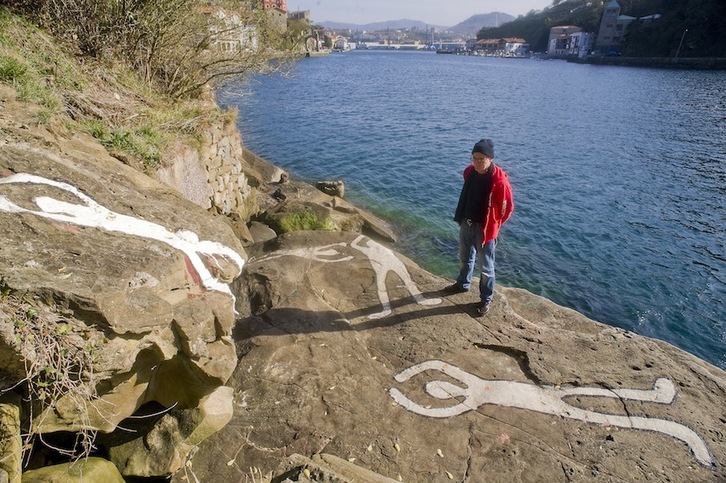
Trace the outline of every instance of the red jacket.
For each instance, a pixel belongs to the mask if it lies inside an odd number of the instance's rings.
[[[493,170],[492,174],[490,195],[487,205],[487,209],[485,221],[483,224],[483,243],[486,243],[497,238],[500,228],[510,217],[514,209],[512,189],[505,171],[497,165],[492,165]],[[469,165],[464,171],[463,176],[465,181],[474,169],[474,165]]]

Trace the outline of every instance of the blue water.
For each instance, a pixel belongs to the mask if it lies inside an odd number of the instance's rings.
[[[239,127],[247,147],[302,180],[342,179],[346,184],[346,198],[394,223],[401,238],[396,248],[433,273],[453,278],[457,270],[457,228],[452,219],[461,184],[461,173],[468,163],[472,145],[483,136],[494,139],[498,164],[508,171],[515,195],[516,212],[500,234],[497,256],[498,283],[527,289],[599,321],[672,343],[724,369],[726,362],[726,72],[662,70],[569,64],[563,61],[482,58],[419,52],[352,52],[302,60],[287,74],[260,77],[218,93],[221,105],[239,107]]]

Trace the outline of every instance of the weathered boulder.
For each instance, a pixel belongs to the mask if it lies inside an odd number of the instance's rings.
[[[85,355],[89,366],[77,368],[61,382],[80,378],[89,385],[94,399],[81,406],[76,395],[56,394],[33,412],[33,430],[40,432],[74,431],[79,430],[109,432],[143,405],[153,401],[165,408],[196,409],[226,382],[236,365],[236,351],[231,335],[235,319],[234,300],[229,284],[240,274],[246,253],[230,227],[176,192],[112,158],[92,137],[67,131],[60,122],[44,126],[31,125],[24,116],[27,112],[7,95],[0,107],[0,228],[0,289],[14,293],[32,307],[32,320],[38,322],[36,335],[28,332],[28,324],[18,324],[12,315],[0,310],[0,361],[11,362],[3,368],[2,380],[8,384],[22,380],[27,366],[38,363],[57,349],[57,360],[67,360],[68,349],[54,342],[75,336],[75,351]],[[50,361],[44,373],[52,375],[51,388],[58,387],[62,374]]]
[[[73,463],[67,463],[49,466],[42,468],[25,472],[22,476],[23,483],[77,483],[92,482],[115,483],[124,483],[124,479],[113,464],[103,459],[92,457],[87,459],[82,459]]]
[[[263,243],[267,241],[275,239],[278,235],[269,226],[259,222],[251,222],[249,229],[251,236],[250,241],[254,243]]]
[[[439,291],[449,283],[422,270],[409,260],[364,236],[348,233],[299,232],[247,248],[250,258],[239,281],[237,305],[241,317],[234,332],[240,362],[228,384],[235,388],[235,414],[230,423],[199,446],[192,468],[200,481],[241,481],[252,467],[280,482],[285,474],[293,481],[309,481],[299,476],[300,464],[278,467],[295,453],[307,458],[326,453],[389,479],[420,482],[481,481],[563,482],[568,481],[726,481],[726,431],[726,374],[721,370],[666,343],[598,323],[523,290],[498,287],[490,313],[484,318],[475,317],[476,293],[446,295]]]
[[[320,181],[315,184],[316,188],[326,194],[330,196],[335,196],[341,198],[345,198],[345,186],[343,181],[337,180],[339,181]]]
[[[289,175],[279,167],[274,165],[247,149],[243,147],[243,161],[245,166],[244,170],[250,180],[250,184],[255,187],[264,186],[271,184],[282,184],[289,180]]]
[[[98,439],[101,444],[108,440],[109,458],[124,475],[142,477],[165,475],[170,475],[184,467],[197,445],[227,424],[233,415],[233,388],[222,386],[201,401],[197,408],[174,410],[162,415],[158,420],[147,426],[146,430],[136,432],[138,436],[124,442],[115,442],[112,437],[107,440],[103,435]],[[126,423],[121,424],[127,430],[129,429]]]

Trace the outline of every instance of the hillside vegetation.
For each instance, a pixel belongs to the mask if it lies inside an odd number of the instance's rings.
[[[265,16],[252,8],[252,2],[199,2],[195,0],[159,0],[154,2],[78,0],[1,0],[0,5],[0,81],[14,87],[19,99],[42,106],[37,116],[38,123],[50,123],[57,117],[63,119],[65,129],[86,131],[95,137],[116,157],[142,171],[153,171],[163,165],[164,152],[174,141],[183,140],[194,145],[204,127],[216,117],[235,115],[220,112],[215,103],[209,102],[210,91],[225,82],[274,69],[270,60],[283,60],[291,56],[282,49],[284,39],[267,24]],[[225,50],[216,48],[215,39],[240,37],[247,23],[255,24],[259,48]],[[224,6],[240,21],[231,23],[213,13]]]
[[[684,57],[726,57],[726,3],[722,0],[617,0],[621,7],[621,14],[636,17],[657,14],[662,16],[657,22],[647,25],[637,21],[631,24],[626,35],[623,55],[639,57],[673,57],[683,36],[684,40],[679,56]],[[533,11],[497,28],[483,28],[477,33],[477,38],[521,37],[528,41],[532,51],[546,51],[550,28],[560,25],[576,25],[589,32],[597,33],[604,8],[610,1],[570,0],[555,0],[553,4],[540,12]]]

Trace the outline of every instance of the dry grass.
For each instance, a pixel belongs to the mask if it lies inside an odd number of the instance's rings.
[[[36,117],[39,124],[47,123],[56,116],[64,116],[71,120],[65,123],[69,129],[85,131],[98,139],[112,155],[144,172],[152,172],[162,166],[166,151],[173,142],[181,140],[193,145],[200,139],[202,130],[220,116],[224,116],[215,103],[200,99],[174,100],[162,94],[123,63],[77,56],[65,49],[45,33],[27,21],[0,6],[0,81],[14,87],[20,100],[42,106]]]
[[[87,419],[89,412],[86,408],[95,403],[97,397],[93,363],[96,342],[91,330],[80,330],[50,307],[30,302],[6,291],[0,297],[0,323],[14,335],[16,353],[21,357],[25,373],[10,387],[4,387],[3,391],[19,387],[23,388],[28,423],[23,437],[25,452],[32,448],[34,439],[43,437],[39,432],[45,417],[53,412],[57,404],[61,401],[79,409],[78,414],[83,420],[76,422],[78,429],[74,448],[52,448],[60,453],[71,458],[81,458],[89,455],[92,450],[96,432]]]

